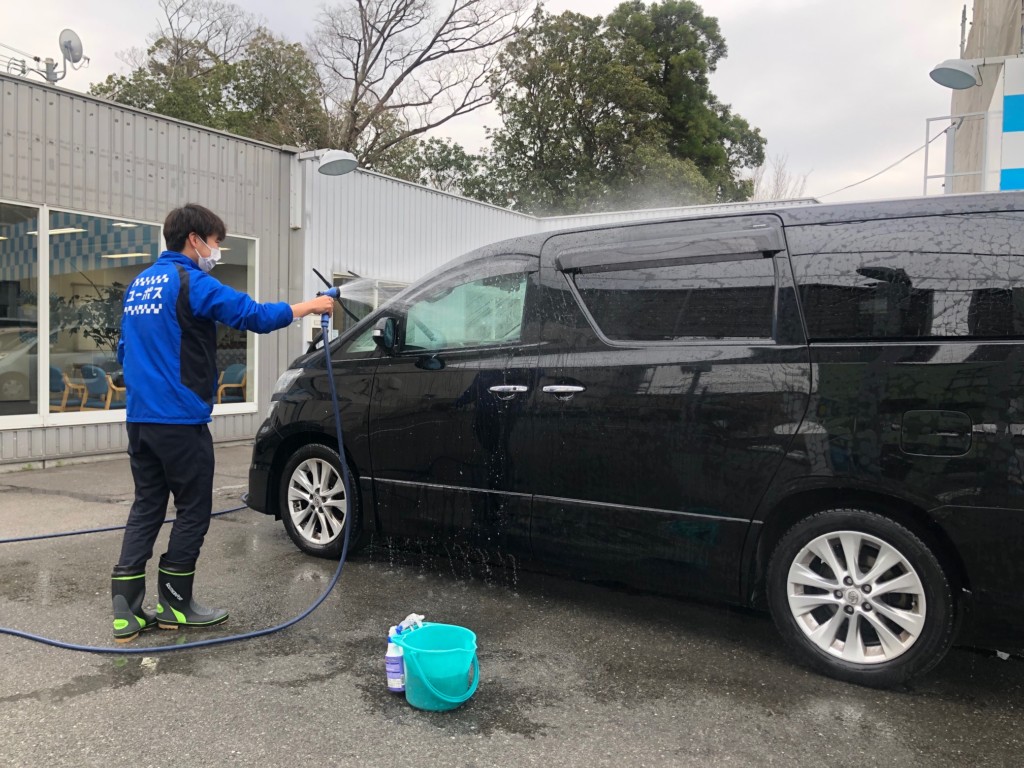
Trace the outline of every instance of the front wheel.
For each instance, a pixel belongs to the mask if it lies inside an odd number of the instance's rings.
[[[781,538],[770,559],[767,578],[768,601],[774,621],[785,639],[811,667],[835,678],[872,687],[892,687],[932,668],[944,657],[953,640],[955,606],[948,578],[933,551],[911,531],[888,518],[862,509],[829,509],[799,522]]]
[[[353,498],[347,499],[342,478],[342,465],[337,451],[321,444],[311,444],[301,448],[287,461],[282,474],[280,505],[282,521],[289,536],[302,551],[315,556],[333,559],[339,558],[343,547],[345,526],[352,526],[350,533],[350,551],[355,550],[359,529],[359,503],[355,476],[349,477]]]

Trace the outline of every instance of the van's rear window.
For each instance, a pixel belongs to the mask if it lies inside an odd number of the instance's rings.
[[[795,275],[811,340],[957,338],[1003,338],[1024,336],[1024,215],[1016,212],[987,212],[796,227],[787,231]]]
[[[679,264],[649,268],[575,274],[574,281],[581,298],[603,334],[611,340],[648,342],[682,340],[767,339],[772,337],[775,290],[775,273],[772,259],[746,259],[741,261],[693,264]]]

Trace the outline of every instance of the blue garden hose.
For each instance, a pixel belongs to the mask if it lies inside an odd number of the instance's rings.
[[[102,527],[28,536],[0,539],[0,545],[45,540],[97,533],[125,530],[125,525]],[[241,506],[212,513],[210,517],[217,517],[249,508],[242,504]],[[165,525],[174,522],[174,518],[168,518],[161,523]]]
[[[125,655],[154,654],[220,645],[266,636],[293,626],[307,617],[321,605],[338,583],[347,557],[353,516],[348,514],[343,533],[343,547],[337,568],[330,582],[325,589],[309,607],[293,618],[277,625],[245,633],[190,642],[177,645],[126,648],[83,645],[65,642],[10,628],[0,627],[0,634],[16,637],[67,650],[99,654]],[[325,350],[327,375],[334,412],[339,454],[342,466],[342,479],[350,510],[352,498],[350,490],[349,471],[345,455],[340,413],[332,369],[328,332],[330,316],[325,314],[321,318],[322,337]],[[105,527],[14,538],[0,539],[0,544],[34,541],[95,533],[123,530],[126,526]],[[219,516],[242,510],[245,505],[217,512],[211,516]],[[337,288],[323,292],[338,299]],[[164,520],[165,524],[173,520]]]

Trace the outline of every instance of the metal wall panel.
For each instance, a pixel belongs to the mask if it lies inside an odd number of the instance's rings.
[[[124,107],[95,98],[0,74],[0,199],[161,224],[168,210],[187,202],[203,203],[222,216],[231,232],[259,239],[258,292],[259,299],[297,301],[303,295],[301,238],[291,238],[288,223],[289,177],[293,152]],[[124,426],[120,423],[0,430],[0,463],[37,461],[92,454],[122,452],[127,447]],[[257,338],[259,413],[216,417],[212,428],[217,440],[251,439],[268,405],[271,388],[282,365],[301,351],[301,331],[296,327]]]
[[[743,203],[644,210],[542,218],[511,211],[362,170],[340,177],[327,177],[316,172],[319,152],[302,154],[296,159],[303,185],[302,225],[305,235],[305,291],[314,292],[321,287],[309,267],[315,267],[326,275],[352,273],[381,280],[410,283],[453,258],[480,247],[513,237],[572,228],[657,219],[778,208],[781,202]],[[818,201],[808,198],[785,202],[789,205],[812,204]]]
[[[536,218],[361,170],[342,177],[327,177],[316,172],[317,160],[308,155],[300,162],[303,187],[302,226],[305,234],[306,268],[303,282],[308,293],[321,287],[310,268],[315,267],[326,275],[354,273],[362,276],[403,283],[409,283],[447,261],[471,250],[497,241],[539,231]]]
[[[117,423],[22,429],[12,429],[0,431],[0,465],[28,463],[125,453],[127,449],[127,438],[124,423]],[[258,414],[240,414],[216,417],[211,427],[215,442],[224,442],[249,440],[255,432],[261,419]]]

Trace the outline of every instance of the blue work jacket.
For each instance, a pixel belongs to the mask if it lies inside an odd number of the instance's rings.
[[[165,251],[154,264],[142,272],[126,290],[117,358],[122,365],[127,393],[127,421],[132,422],[175,424],[200,424],[209,422],[217,386],[216,345],[216,321],[240,330],[268,333],[292,323],[294,313],[286,302],[260,303],[203,272],[194,261],[179,252]]]

